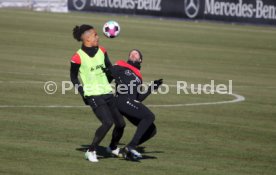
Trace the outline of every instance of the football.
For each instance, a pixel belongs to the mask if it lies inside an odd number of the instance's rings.
[[[111,21],[113,20],[106,22],[103,27],[103,32],[106,37],[110,38],[114,38],[118,36],[120,32],[120,25],[115,21]]]

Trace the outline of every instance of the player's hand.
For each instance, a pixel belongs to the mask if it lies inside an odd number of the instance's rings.
[[[88,99],[84,97],[84,93],[83,88],[81,85],[78,85],[78,91],[82,98],[85,104],[85,105],[89,105],[88,100]]]
[[[164,84],[163,83],[163,79],[157,79],[159,80],[154,80],[153,84],[154,86],[154,90],[158,89],[160,85]]]
[[[111,74],[112,74],[110,69],[105,67],[101,67],[102,71],[107,75],[111,76]]]

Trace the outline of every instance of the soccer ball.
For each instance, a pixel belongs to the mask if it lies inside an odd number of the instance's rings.
[[[114,38],[118,36],[120,32],[120,25],[115,21],[111,21],[113,20],[106,22],[103,27],[103,32],[106,37],[110,38]]]

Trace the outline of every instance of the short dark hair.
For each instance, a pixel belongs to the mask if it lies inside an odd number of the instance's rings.
[[[82,40],[81,37],[84,32],[91,29],[94,29],[94,27],[90,25],[84,24],[80,26],[78,26],[76,25],[73,30],[73,35],[74,39],[78,40],[76,41],[80,41]]]

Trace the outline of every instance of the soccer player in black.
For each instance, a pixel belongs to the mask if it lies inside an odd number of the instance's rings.
[[[117,61],[116,65],[103,70],[114,77],[116,84],[116,103],[119,110],[129,121],[137,127],[137,129],[132,139],[125,147],[122,152],[123,152],[125,158],[135,160],[142,158],[142,156],[136,149],[137,146],[145,142],[151,138],[156,134],[156,127],[154,123],[155,115],[144,105],[141,102],[146,99],[148,95],[150,95],[152,91],[157,89],[162,83],[163,79],[155,80],[148,88],[145,92],[141,93],[142,91],[138,89],[142,83],[142,76],[140,72],[141,65],[143,57],[141,52],[136,49],[130,51],[128,61]]]
[[[96,149],[99,144],[105,136],[110,129],[114,122],[115,126],[112,135],[112,139],[110,144],[107,150],[112,154],[119,155],[119,148],[117,148],[117,145],[121,137],[122,137],[125,125],[124,119],[118,110],[115,103],[115,99],[112,93],[112,89],[109,83],[108,79],[110,80],[102,70],[101,68],[104,67],[108,68],[113,65],[110,63],[108,55],[106,51],[103,47],[99,46],[99,37],[96,31],[92,26],[88,25],[82,25],[80,26],[76,26],[73,30],[73,36],[77,41],[81,41],[82,45],[80,49],[75,53],[71,59],[70,77],[73,84],[77,87],[79,92],[82,97],[85,104],[90,106],[101,123],[101,125],[96,131],[95,135],[89,148],[85,154],[86,159],[92,162],[98,162],[96,153]],[[82,86],[78,78],[79,73],[82,80]]]

